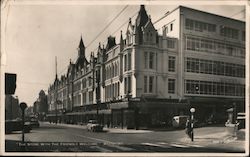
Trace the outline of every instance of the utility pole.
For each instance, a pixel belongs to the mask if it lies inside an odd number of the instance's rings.
[[[99,123],[99,112],[100,98],[100,67],[99,69],[100,65],[99,64],[97,65],[96,78],[97,87],[96,90],[96,96],[97,110],[96,115],[97,113],[97,120]]]
[[[57,101],[58,97],[58,93],[57,82],[58,78],[57,71],[57,56],[55,56],[55,71],[56,75],[55,86],[55,110],[56,114],[55,112],[56,116],[56,125],[58,120],[57,110],[58,100]]]
[[[21,104],[20,102],[20,107],[22,111],[22,145],[24,142],[24,131],[25,127],[24,126],[25,122],[24,117],[25,112],[23,111],[27,108],[27,104],[23,102]]]

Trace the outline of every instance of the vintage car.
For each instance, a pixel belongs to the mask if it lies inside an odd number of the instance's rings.
[[[32,128],[36,128],[40,126],[38,119],[34,118],[31,118],[30,121],[29,121]]]
[[[172,120],[172,124],[174,128],[185,128],[186,122],[189,116],[185,115],[180,115],[182,116],[174,116]]]
[[[12,132],[15,131],[22,131],[22,120],[20,119],[16,119],[12,120],[5,120],[5,133],[7,133],[7,134]],[[25,123],[24,126],[24,131],[25,133],[29,133],[31,129],[31,125],[29,123]]]
[[[87,124],[87,131],[97,132],[98,131],[103,131],[103,125],[99,124],[96,120],[89,120]]]

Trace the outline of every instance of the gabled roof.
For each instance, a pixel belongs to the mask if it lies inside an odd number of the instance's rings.
[[[144,27],[145,28],[151,27],[154,28],[155,31],[155,28],[150,18],[149,18],[147,22]]]
[[[148,16],[146,12],[145,7],[144,5],[141,5],[140,8],[138,15],[136,19],[136,23],[135,26],[140,28],[141,27],[146,25],[144,24],[146,24],[148,20]]]
[[[115,37],[109,36],[108,39],[107,43],[106,48],[107,51],[112,48],[112,47],[116,45]]]

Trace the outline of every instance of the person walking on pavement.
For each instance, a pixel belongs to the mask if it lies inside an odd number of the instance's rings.
[[[189,117],[186,122],[186,127],[185,131],[189,138],[191,138],[191,122]]]

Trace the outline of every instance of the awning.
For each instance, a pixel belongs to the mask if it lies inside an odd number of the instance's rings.
[[[65,113],[67,114],[65,115],[80,115],[93,114],[97,114],[97,110],[92,110],[92,111],[78,112]],[[111,110],[109,109],[105,110],[99,110],[98,113],[101,114],[111,114]]]
[[[227,108],[227,112],[233,112],[235,110],[232,108],[228,109]]]
[[[128,102],[116,102],[114,103],[110,103],[109,105],[111,110],[112,109],[117,109],[128,108]]]
[[[63,114],[59,113],[57,114],[48,114],[45,116],[50,117],[61,116]]]

